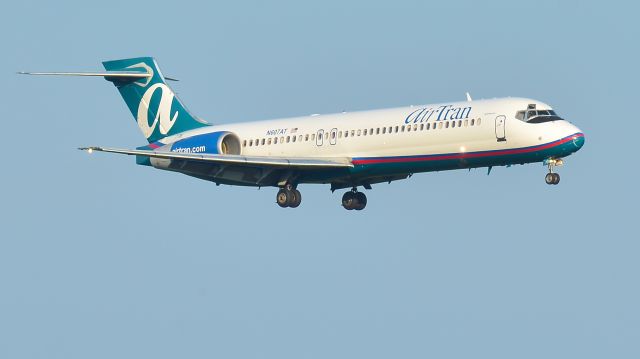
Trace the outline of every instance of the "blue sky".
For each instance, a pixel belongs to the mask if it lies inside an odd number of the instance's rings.
[[[633,156],[638,128],[637,113],[638,5],[627,2],[403,2],[235,2],[231,4],[134,2],[25,2],[4,4],[0,25],[4,163],[0,181],[2,238],[0,242],[0,358],[224,357],[237,358],[427,358],[541,358],[637,358],[640,354],[640,301],[637,229],[638,173]],[[35,78],[15,75],[20,70],[95,70],[102,60],[145,55],[155,56],[166,75],[181,79],[173,88],[193,112],[213,123],[237,122],[319,113],[349,111],[464,99],[467,90],[476,98],[523,96],[547,102],[586,133],[586,147],[565,162],[560,186],[545,186],[543,165],[495,168],[489,176],[482,170],[419,174],[403,182],[373,186],[365,212],[348,212],[339,207],[340,193],[331,194],[327,186],[302,186],[304,201],[298,210],[282,210],[275,203],[275,190],[227,187],[135,165],[131,158],[98,154],[90,157],[75,148],[84,145],[134,147],[145,143],[124,103],[111,85],[101,79]]]

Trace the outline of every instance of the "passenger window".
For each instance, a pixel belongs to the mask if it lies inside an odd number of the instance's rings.
[[[293,137],[292,135],[292,142],[296,142],[296,137],[298,137],[294,135]]]
[[[243,147],[246,147],[247,145],[247,140],[244,140],[243,143]]]
[[[344,132],[346,133],[344,134],[345,138],[349,137],[349,131],[348,130]]]
[[[303,136],[301,135],[299,135],[298,140],[299,142],[303,142],[302,141]]]
[[[368,131],[366,130],[368,129],[364,129],[363,134],[365,136],[366,136]]]
[[[359,130],[361,129],[357,130],[357,136],[360,136],[361,134],[361,130]]]
[[[427,123],[426,126],[426,130],[429,130],[430,128],[430,123]]]
[[[369,134],[372,135],[373,135],[374,131],[373,128],[370,128]]]
[[[407,131],[410,132],[411,130],[411,125],[408,125],[407,127]]]
[[[335,139],[336,137],[336,133],[337,132],[333,131],[331,133],[331,139]]]
[[[250,147],[253,146],[253,140],[251,140],[250,139],[249,144]]]
[[[383,127],[382,130],[382,134],[386,134],[386,127]]]
[[[399,126],[395,126],[395,133],[398,133],[399,131]]]
[[[474,126],[475,124],[475,119],[472,119],[470,123],[471,126]]]
[[[442,129],[443,124],[444,123],[440,122],[438,124],[438,129]]]
[[[467,127],[468,125],[468,120],[464,120],[464,127]]]
[[[284,143],[284,138],[282,135],[280,138],[280,142],[281,144]]]
[[[325,139],[329,139],[329,133],[327,132],[325,132],[325,136],[324,137]]]
[[[342,138],[342,131],[339,131],[338,134],[338,138]]]
[[[380,133],[380,128],[377,128],[376,131],[376,135],[379,135]]]
[[[458,123],[458,127],[461,127],[462,125],[462,120],[459,120]]]
[[[306,143],[309,139],[309,134],[306,134],[305,137],[305,141]]]
[[[266,139],[262,138],[261,141],[261,145],[265,145],[266,141]]]
[[[449,128],[449,121],[446,121],[445,124],[445,128]]]
[[[453,121],[452,124],[452,128],[455,128],[456,126],[456,121]]]
[[[478,118],[476,122],[476,125],[480,126],[481,124],[481,118]]]
[[[277,144],[278,143],[278,139],[276,136],[274,139],[274,142],[272,143]]]
[[[351,136],[354,137],[355,135],[355,130],[351,130]]]
[[[286,138],[286,142],[289,143],[290,141],[290,136],[287,136]]]
[[[268,145],[271,145],[272,143],[272,138],[269,138],[267,142]]]
[[[414,124],[413,126],[413,130],[416,131],[417,131],[417,126],[418,128],[417,124]]]

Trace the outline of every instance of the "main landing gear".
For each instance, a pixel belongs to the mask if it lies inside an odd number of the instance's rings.
[[[301,203],[302,198],[300,192],[296,188],[289,184],[283,188],[279,190],[276,197],[276,201],[279,206],[283,208],[289,207],[294,208],[298,207]]]
[[[352,190],[345,193],[342,198],[342,205],[345,209],[350,210],[361,210],[366,207],[367,201],[366,195],[362,192],[358,192],[356,186]]]
[[[555,166],[562,166],[564,162],[560,159],[549,159],[545,161],[548,167],[549,171],[545,177],[545,182],[549,185],[557,185],[560,181],[560,176],[558,173],[554,173],[553,170]]]
[[[301,203],[302,197],[300,192],[293,185],[289,184],[279,190],[276,197],[276,203],[283,208],[297,208]],[[351,188],[353,189],[344,194],[342,198],[342,206],[348,210],[363,210],[367,204],[367,196],[362,192],[358,192],[356,187]]]

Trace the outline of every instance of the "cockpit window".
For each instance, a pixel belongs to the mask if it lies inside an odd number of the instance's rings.
[[[518,111],[516,114],[516,119],[529,123],[538,123],[549,122],[559,120],[563,120],[552,110],[539,110],[531,109],[524,111]]]

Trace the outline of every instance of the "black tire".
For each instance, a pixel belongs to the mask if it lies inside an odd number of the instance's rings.
[[[367,203],[367,199],[366,195],[362,192],[356,192],[355,195],[355,210],[362,210],[366,207]]]
[[[342,198],[342,205],[345,209],[349,210],[353,210],[354,209],[355,201],[355,197],[353,192],[349,191],[344,194]]]
[[[289,204],[292,196],[292,192],[284,189],[280,189],[277,194],[276,199],[277,204],[281,207],[284,208],[289,207]]]
[[[555,185],[559,184],[560,180],[560,175],[558,173],[554,173],[554,179],[553,184]]]
[[[296,190],[298,189],[293,189],[291,192],[293,195],[289,204],[289,207],[292,208],[297,208],[301,203],[302,197],[300,191]]]
[[[545,177],[545,182],[549,185],[550,185],[554,184],[555,178],[554,173],[547,173],[547,175]]]

